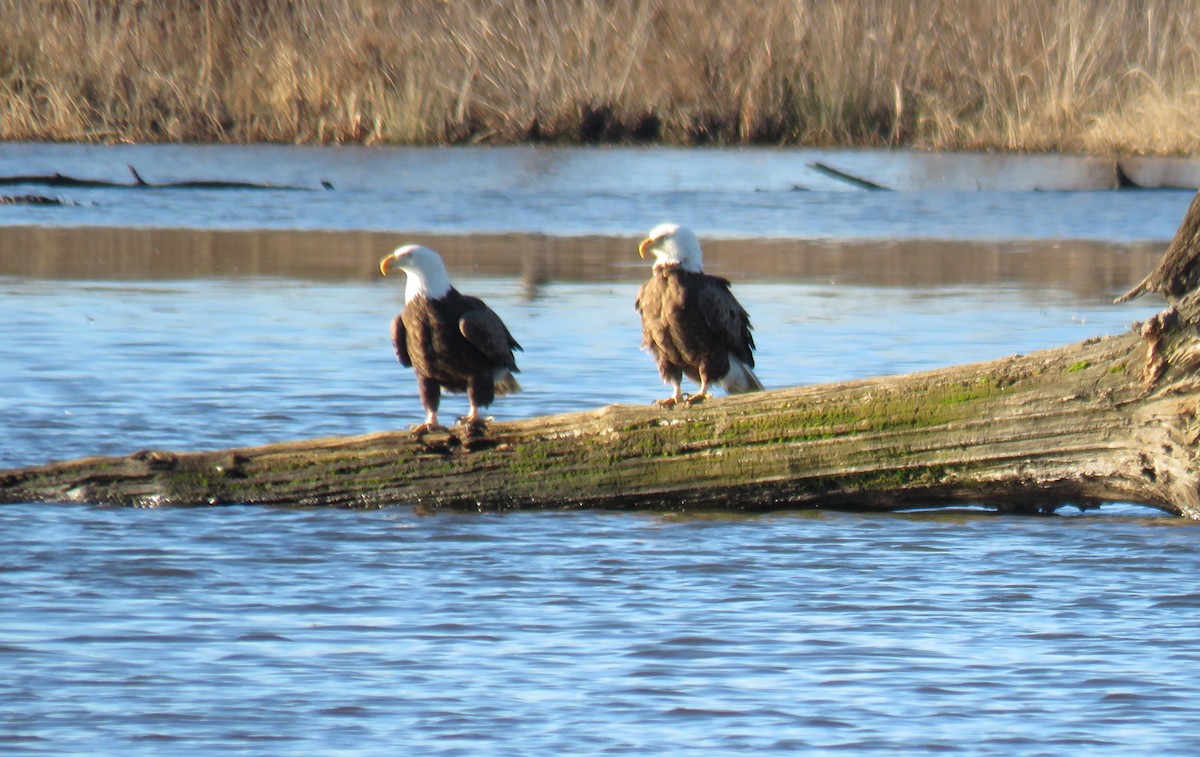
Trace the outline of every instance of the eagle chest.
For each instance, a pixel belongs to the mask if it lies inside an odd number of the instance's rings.
[[[703,315],[695,305],[695,297],[685,277],[675,272],[657,275],[648,283],[642,305],[645,335],[652,344],[674,361],[682,359],[686,362],[701,350],[709,331]]]
[[[459,355],[468,347],[457,328],[457,319],[439,312],[435,305],[428,301],[414,301],[407,306],[401,315],[406,330],[408,350],[414,366],[419,372],[428,375],[436,375],[446,370],[444,357]]]

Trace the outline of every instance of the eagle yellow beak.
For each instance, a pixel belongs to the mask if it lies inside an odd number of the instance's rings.
[[[644,259],[646,256],[646,252],[648,248],[652,246],[655,240],[651,238],[647,238],[640,243],[638,249],[639,257]]]
[[[389,255],[381,260],[380,265],[380,270],[382,275],[386,276],[388,271],[388,267],[393,260],[393,256]]]

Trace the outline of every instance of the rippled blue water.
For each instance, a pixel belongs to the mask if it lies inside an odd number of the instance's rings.
[[[787,751],[1030,753],[1192,753],[1200,745],[1193,708],[1200,695],[1199,595],[1189,587],[1200,562],[1193,525],[1127,507],[1105,508],[1099,516],[1028,519],[973,513],[898,516],[785,514],[749,519],[675,519],[600,513],[422,517],[400,504],[380,511],[294,511],[243,507],[149,511],[46,505],[0,507],[0,662],[0,748],[9,753],[387,752],[480,753]],[[139,447],[221,447],[312,435],[360,433],[405,425],[421,417],[411,378],[391,356],[385,328],[402,295],[393,282],[325,284],[272,279],[110,283],[0,279],[0,424],[7,430],[1,467],[100,452],[122,454]],[[748,282],[735,287],[757,322],[762,379],[769,386],[897,372],[1012,354],[1122,329],[1154,308],[1116,308],[1049,291],[939,289],[922,291]],[[527,348],[521,359],[526,392],[494,406],[503,419],[663,396],[649,357],[639,352],[632,283],[551,283],[531,293],[514,280],[464,279],[462,289],[486,295]]]
[[[6,547],[0,557],[0,662],[0,746],[10,753],[426,753],[459,754],[803,752],[1027,754],[1193,754],[1200,745],[1195,708],[1200,692],[1195,575],[1200,565],[1194,527],[1164,518],[1015,518],[978,515],[789,515],[727,520],[680,520],[601,513],[418,517],[407,511],[131,510],[25,506],[0,508]]]
[[[750,518],[675,518],[600,512],[423,516],[400,503],[369,512],[246,507],[144,510],[33,504],[0,506],[0,752],[7,754],[373,754],[740,753],[1194,754],[1200,749],[1197,526],[1128,505],[1038,519],[964,511],[897,515],[786,513]],[[319,282],[272,279],[95,282],[0,277],[0,468],[148,447],[211,448],[403,427],[421,418],[412,378],[391,355],[386,326],[402,300],[400,282]],[[805,193],[786,189],[798,156],[712,152],[700,163],[664,152],[645,196],[621,190],[620,159],[599,173],[541,151],[396,154],[386,151],[230,151],[0,146],[0,167],[70,172],[63,155],[117,179],[130,159],[151,179],[185,178],[199,168],[266,165],[275,181],[300,181],[333,165],[342,195],[83,192],[79,208],[12,210],[0,223],[359,227],[377,223],[405,231],[417,216],[459,233],[504,222],[530,230],[605,232],[621,213],[619,233],[650,227],[672,207],[712,210],[710,233],[854,236],[1003,236],[1164,239],[1173,232],[1189,193]],[[756,325],[762,379],[769,387],[901,372],[1008,355],[1122,330],[1156,310],[1156,303],[1121,306],[1039,288],[875,288],[804,282],[734,282]],[[666,394],[639,342],[633,284],[552,282],[533,289],[513,279],[458,277],[460,288],[488,299],[527,349],[519,357],[526,391],[491,408],[500,420],[649,400]],[[402,164],[414,172],[400,195],[386,191]],[[599,182],[585,202],[576,202],[582,176]],[[453,177],[479,180],[454,202]],[[713,177],[728,185],[718,192],[694,186]],[[650,153],[616,151],[629,166]],[[464,410],[462,398],[449,397],[447,415]],[[144,163],[150,153],[182,160]]]
[[[0,426],[6,429],[0,468],[93,454],[127,454],[140,448],[223,448],[296,438],[364,433],[406,426],[423,418],[412,375],[395,361],[388,335],[390,319],[403,306],[401,281],[318,283],[279,279],[211,279],[153,283],[66,281],[0,278],[0,384],[9,396],[0,406]],[[1060,292],[996,288],[891,289],[796,283],[737,283],[734,291],[753,316],[760,378],[768,388],[898,373],[1001,357],[1120,331],[1158,309],[1153,303],[1116,307],[1106,300],[1087,302]],[[499,400],[490,410],[499,420],[586,409],[612,403],[645,403],[667,395],[651,359],[639,350],[640,326],[633,304],[638,283],[551,283],[530,291],[518,280],[460,278],[461,290],[481,295],[500,313],[525,351],[518,356],[524,393]],[[447,418],[466,411],[465,399],[451,395],[443,400]]]

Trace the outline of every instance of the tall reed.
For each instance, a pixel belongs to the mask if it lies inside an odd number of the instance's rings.
[[[909,145],[932,149],[1064,150],[1103,153],[1198,153],[1200,143],[1200,6],[1168,0],[867,0],[760,0],[748,4],[707,0],[189,0],[0,0],[0,139],[428,143],[544,141],[635,141],[841,145]]]

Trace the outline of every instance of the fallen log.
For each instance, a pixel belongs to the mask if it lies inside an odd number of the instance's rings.
[[[475,510],[586,506],[610,508],[764,510],[813,507],[889,510],[970,502],[1023,511],[1046,511],[1070,503],[1084,508],[1110,500],[1136,502],[1192,517],[1200,516],[1193,454],[1195,397],[1182,352],[1196,347],[1190,338],[1155,352],[1165,367],[1150,385],[1141,380],[1151,344],[1140,334],[1129,333],[1020,357],[911,375],[788,389],[720,399],[682,410],[614,405],[595,411],[493,424],[484,438],[473,438],[460,431],[418,437],[402,432],[278,444],[215,452],[141,451],[127,457],[92,458],[0,473],[0,501],[55,501],[134,505],[246,503],[357,506],[397,503]]]
[[[156,189],[216,189],[293,190],[307,191],[315,189],[314,187],[231,180],[215,180],[205,179],[164,182],[148,182],[140,174],[133,165],[126,164],[133,178],[132,183],[128,183],[99,179],[80,178],[56,172],[48,174],[0,176],[0,186],[35,185],[50,187],[85,188]],[[334,188],[330,182],[323,180],[319,182],[321,189],[330,190]]]
[[[0,205],[18,205],[41,206],[62,206],[75,205],[76,203],[69,202],[64,200],[60,197],[51,197],[43,195],[29,194],[24,194],[20,195],[0,195]]]
[[[894,510],[970,503],[1023,512],[1048,512],[1069,504],[1083,509],[1114,501],[1137,503],[1200,519],[1200,466],[1197,461],[1200,351],[1200,299],[1193,276],[1200,240],[1191,233],[1200,217],[1197,200],[1146,290],[1170,293],[1172,307],[1128,332],[1022,356],[913,374],[741,395],[672,410],[616,405],[592,411],[492,424],[483,437],[457,430],[420,436],[399,432],[275,444],[243,449],[182,453],[146,449],[126,457],[100,457],[0,472],[0,502],[54,501],[133,505],[254,503],[315,506],[377,506],[392,503],[470,510],[580,507],[752,511],[803,508]]]
[[[822,162],[817,161],[809,163],[808,167],[831,178],[844,182],[859,189],[871,191],[889,191],[888,187],[861,177],[853,175]]]
[[[33,185],[52,187],[85,188],[128,187],[133,185],[105,180],[79,178],[55,172],[50,174],[0,176],[0,186]]]
[[[293,190],[307,191],[314,188],[304,186],[275,184],[262,182],[251,182],[231,180],[188,180],[168,182],[147,182],[132,165],[126,164],[133,177],[135,183],[131,186],[138,188],[167,189],[252,189]],[[323,180],[319,183],[322,189],[330,190],[334,188],[330,182]]]

